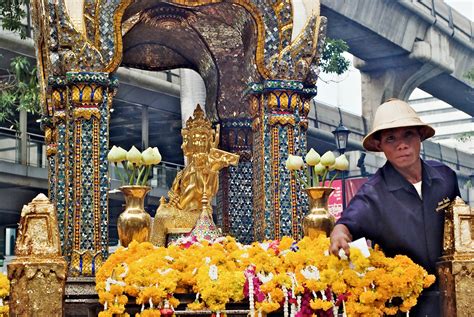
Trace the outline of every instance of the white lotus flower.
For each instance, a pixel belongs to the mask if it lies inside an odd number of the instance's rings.
[[[126,150],[123,149],[114,145],[109,152],[107,156],[107,160],[112,163],[120,162],[126,159]]]
[[[314,171],[316,175],[321,176],[323,175],[326,169],[327,168],[320,163],[318,164],[314,167]]]
[[[309,152],[306,154],[305,159],[306,163],[310,166],[314,166],[318,164],[320,161],[320,156],[312,147]]]
[[[146,150],[142,152],[142,156],[143,162],[145,165],[155,165],[160,163],[161,161],[161,155],[156,147],[154,148],[149,147]]]
[[[336,170],[343,171],[345,171],[349,169],[349,163],[345,155],[343,154],[336,158],[335,163],[334,165]]]
[[[324,166],[329,167],[333,165],[334,165],[335,161],[335,157],[333,153],[331,151],[327,151],[321,158],[320,163]]]
[[[133,164],[140,165],[142,164],[142,155],[138,149],[134,146],[132,146],[132,147],[127,153],[126,157],[129,162]]]
[[[303,167],[304,163],[303,158],[299,156],[292,155],[290,154],[286,162],[286,168],[290,170],[299,170]]]

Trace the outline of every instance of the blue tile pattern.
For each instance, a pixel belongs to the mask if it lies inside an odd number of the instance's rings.
[[[92,126],[92,120],[81,120],[80,123],[76,121],[76,125],[82,123],[81,134],[80,138],[81,138],[81,190],[80,189],[81,196],[79,198],[81,205],[81,209],[80,222],[81,226],[80,231],[80,250],[94,250],[94,219],[93,198],[94,194],[93,173],[92,148],[93,143],[92,136],[93,127]]]
[[[64,230],[67,226],[67,220],[68,214],[66,206],[66,176],[67,170],[66,166],[67,154],[66,147],[67,141],[66,124],[62,121],[55,127],[58,131],[57,149],[57,153],[55,157],[57,164],[57,179],[56,206],[58,218],[58,223],[63,255],[69,254],[67,247],[68,247],[67,236],[68,238],[67,232]]]
[[[109,132],[108,111],[108,103],[113,101],[108,99],[110,95],[106,94],[104,102],[100,107],[101,119],[99,129],[99,185],[100,205],[99,209],[100,213],[100,228],[95,228],[100,230],[100,242],[103,259],[107,259],[108,255],[108,197],[109,181],[108,172],[107,155],[109,148]]]
[[[254,226],[253,228],[254,218],[252,212],[252,162],[240,162],[237,167],[231,166],[228,169],[230,186],[228,195],[229,199],[228,206],[229,213],[230,233],[233,236],[240,242],[245,244],[249,244],[254,241]]]
[[[264,156],[263,160],[264,186],[265,197],[264,199],[265,203],[264,210],[264,239],[274,239],[275,220],[274,217],[273,194],[274,186],[273,186],[272,163],[273,153],[272,155],[271,128],[269,122],[269,118],[268,114],[265,114],[263,123],[264,127],[263,144],[263,148]]]

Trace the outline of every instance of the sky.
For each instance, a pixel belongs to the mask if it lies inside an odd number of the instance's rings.
[[[334,106],[339,107],[343,110],[353,113],[360,116],[362,112],[361,99],[361,79],[360,72],[351,65],[349,71],[340,76],[321,73],[318,82],[318,95],[314,98],[318,101]],[[448,5],[474,22],[474,0],[444,0]],[[417,89],[412,93],[412,97],[424,97],[429,95],[418,89]],[[352,55],[348,53],[345,53],[346,58],[352,61]]]

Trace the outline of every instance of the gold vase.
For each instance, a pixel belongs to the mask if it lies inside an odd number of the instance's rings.
[[[309,199],[309,213],[303,218],[303,231],[305,236],[316,237],[321,234],[329,236],[335,224],[335,217],[328,212],[328,198],[334,190],[334,188],[326,187],[310,187],[305,189]]]
[[[120,189],[124,195],[125,201],[125,210],[120,215],[117,222],[118,234],[122,246],[126,247],[134,240],[141,242],[149,241],[151,226],[151,217],[144,209],[144,200],[147,194],[152,189],[148,186],[131,185],[129,186],[122,186]]]

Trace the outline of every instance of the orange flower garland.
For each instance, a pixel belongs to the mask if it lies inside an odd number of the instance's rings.
[[[7,277],[7,276],[2,273],[0,273],[0,317],[7,317],[9,313],[9,306],[4,304],[3,300],[9,295],[10,289],[10,283]]]
[[[336,314],[341,306],[350,316],[377,316],[407,311],[414,306],[421,291],[434,282],[434,276],[427,274],[425,270],[404,256],[386,257],[378,249],[372,250],[368,258],[364,257],[359,249],[351,248],[351,260],[343,260],[328,253],[329,239],[323,236],[313,239],[305,238],[298,242],[286,236],[280,241],[268,241],[245,246],[238,243],[231,237],[222,238],[215,242],[201,241],[167,248],[155,247],[149,243],[138,244],[134,242],[126,249],[122,248],[113,253],[96,275],[96,279],[100,302],[105,306],[100,316],[126,316],[125,307],[129,297],[134,297],[137,304],[142,305],[142,312],[136,316],[171,316],[179,302],[173,295],[177,290],[196,293],[196,300],[187,307],[196,310],[208,309],[218,313],[224,310],[227,303],[242,301],[245,297],[249,298],[251,315],[271,312],[283,308],[285,316],[298,316],[331,310]],[[401,298],[400,306],[385,307],[393,298]]]

